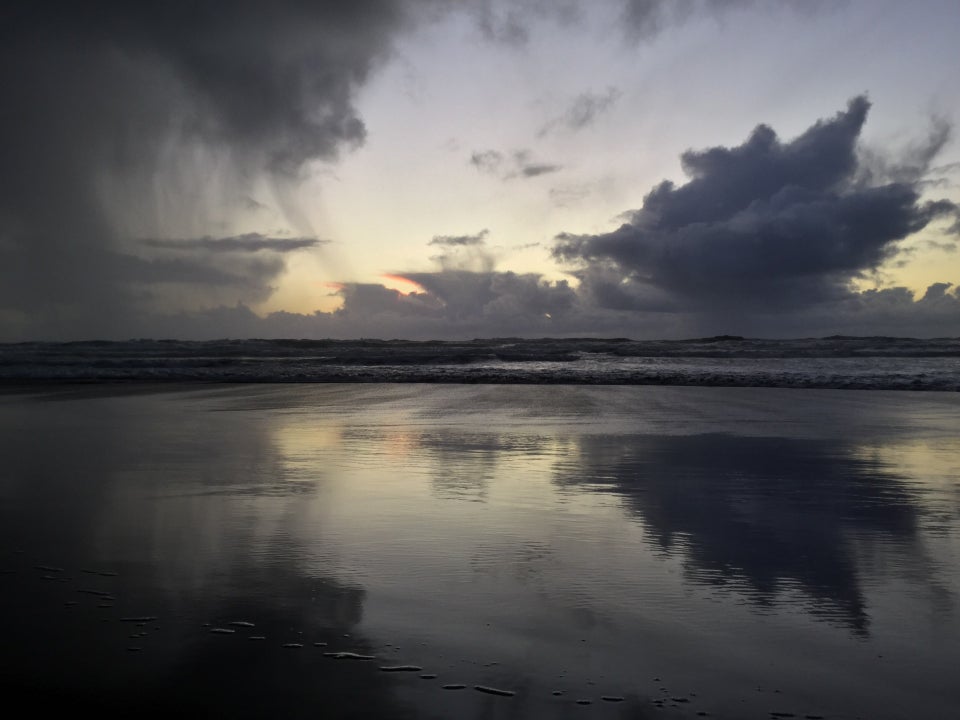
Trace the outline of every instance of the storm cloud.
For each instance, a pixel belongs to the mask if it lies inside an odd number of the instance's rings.
[[[847,108],[828,120],[819,121],[794,140],[783,143],[769,126],[759,125],[742,145],[684,152],[681,165],[691,180],[679,186],[664,180],[645,196],[642,208],[626,214],[630,220],[612,232],[594,235],[561,234],[553,251],[555,258],[581,266],[578,272],[596,298],[642,310],[648,301],[693,311],[727,309],[796,310],[817,302],[842,300],[851,294],[850,284],[898,253],[897,242],[919,231],[938,218],[956,216],[958,208],[951,202],[921,200],[923,170],[942,143],[942,133],[931,138],[932,151],[915,153],[922,158],[912,172],[897,172],[901,180],[873,185],[863,171],[857,143],[871,104],[863,96],[852,99]]]
[[[335,160],[341,151],[363,142],[366,131],[354,105],[355,92],[390,52],[394,36],[411,22],[416,4],[398,0],[238,2],[227,8],[216,2],[135,3],[97,0],[90,2],[13,2],[0,11],[0,87],[4,88],[0,118],[0,306],[3,319],[34,335],[100,336],[118,331],[141,306],[138,280],[178,274],[170,261],[136,257],[144,247],[136,238],[188,235],[197,224],[209,226],[230,209],[225,198],[243,197],[254,182],[266,182],[293,226],[305,226],[290,193],[309,162]],[[262,261],[260,276],[270,275],[277,261]],[[182,262],[180,275],[201,278]]]

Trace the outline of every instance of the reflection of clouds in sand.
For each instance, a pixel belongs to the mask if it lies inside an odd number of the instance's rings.
[[[432,432],[422,434],[419,439],[420,450],[429,458],[431,490],[433,495],[440,499],[486,502],[490,483],[497,477],[504,450],[499,436],[460,433],[452,443],[448,435]]]
[[[431,495],[437,499],[485,502],[490,501],[491,484],[495,484],[498,497],[516,495],[517,500],[530,495],[531,485],[550,471],[557,456],[570,441],[550,435],[509,432],[498,432],[495,426],[479,432],[472,428],[407,425],[357,425],[345,424],[342,431],[344,453],[351,458],[352,469],[365,466],[378,469],[380,474],[372,480],[388,487],[398,476],[429,479]],[[395,469],[395,475],[384,474],[384,469]]]
[[[58,404],[59,429],[46,428],[47,443],[57,451],[40,455],[28,446],[9,444],[6,456],[38,481],[23,488],[37,496],[20,496],[17,501],[28,507],[45,507],[33,513],[41,517],[51,512],[65,519],[50,534],[64,544],[77,546],[91,561],[110,566],[151,563],[158,587],[182,595],[206,595],[213,587],[226,596],[233,590],[246,592],[249,584],[272,587],[282,596],[283,578],[275,576],[278,570],[296,575],[321,569],[331,550],[308,546],[298,529],[315,526],[322,503],[316,501],[325,489],[323,464],[316,462],[317,448],[335,446],[340,438],[334,427],[328,437],[314,431],[308,438],[275,434],[276,425],[258,413],[208,412],[218,406],[170,402],[162,396],[143,396]],[[63,494],[68,501],[51,505],[42,498]],[[337,622],[348,620],[348,614],[338,613]],[[84,499],[79,508],[72,498]]]
[[[838,441],[703,435],[686,437],[638,436],[583,436],[575,474],[567,463],[556,473],[557,484],[618,495],[641,520],[653,546],[684,558],[686,576],[694,582],[729,586],[745,592],[758,607],[797,602],[797,589],[809,598],[808,611],[848,625],[856,633],[866,633],[870,621],[860,577],[859,555],[864,537],[878,538],[878,552],[889,553],[892,548],[915,559],[920,551],[917,529],[923,501],[899,468],[863,457],[861,452]]]
[[[191,714],[239,717],[290,717],[321,706],[342,717],[360,708],[372,717],[395,716],[398,712],[389,681],[324,658],[320,649],[295,659],[280,643],[321,641],[336,649],[366,651],[372,644],[358,629],[363,617],[366,588],[337,574],[335,548],[309,538],[321,515],[325,471],[322,464],[301,462],[318,440],[284,446],[272,432],[274,425],[258,413],[211,413],[207,402],[170,402],[169,397],[146,396],[0,407],[0,427],[20,427],[16,432],[0,433],[0,450],[12,480],[4,485],[11,504],[3,509],[3,539],[15,538],[33,554],[54,558],[87,585],[114,592],[116,609],[95,608],[100,599],[78,594],[72,583],[25,586],[17,603],[57,591],[82,602],[66,618],[19,611],[21,622],[5,634],[4,661],[16,652],[18,671],[5,672],[5,680],[28,689],[31,677],[43,677],[51,710],[57,709],[56,688],[108,687],[108,695],[63,690],[62,702],[82,708],[91,702],[109,714],[128,714],[133,707],[151,717],[174,716],[189,706]],[[121,614],[157,616],[160,628],[144,627],[147,636],[131,640],[108,621]],[[256,627],[225,636],[211,635],[202,622],[252,621]],[[138,664],[126,659],[124,646],[135,642],[143,648]],[[85,566],[116,571],[109,579],[79,574]],[[247,634],[264,634],[268,640],[251,649]],[[102,613],[104,621],[76,625],[93,613]],[[80,647],[87,662],[76,663]]]
[[[543,490],[538,480],[548,472],[558,455],[563,452],[564,439],[548,434],[530,434],[529,429],[525,432],[498,432],[495,426],[483,432],[456,430],[435,430],[419,435],[419,449],[429,460],[432,492],[437,498],[481,501],[488,501],[491,483],[495,483],[498,502],[514,502],[519,503],[542,502],[542,496],[531,497],[532,493]]]

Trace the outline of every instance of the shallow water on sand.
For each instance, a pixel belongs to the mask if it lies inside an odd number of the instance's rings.
[[[8,696],[29,698],[38,708],[235,717],[722,718],[887,718],[952,717],[960,703],[960,417],[960,394],[715,388],[527,386],[286,385],[33,390],[0,394],[0,681]]]

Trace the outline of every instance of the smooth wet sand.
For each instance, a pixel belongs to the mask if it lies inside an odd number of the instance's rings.
[[[953,675],[960,662],[960,394],[714,388],[355,385],[209,386],[100,386],[9,388],[0,396],[0,614],[2,687],[40,710],[89,708],[112,713],[296,717],[555,717],[879,718],[950,717],[960,703]]]

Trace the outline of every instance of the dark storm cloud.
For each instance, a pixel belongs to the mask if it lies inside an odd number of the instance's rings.
[[[434,236],[427,245],[436,245],[450,247],[475,246],[484,244],[486,238],[489,234],[489,229],[484,229],[474,235],[463,235],[459,236],[443,235]]]
[[[599,116],[606,112],[619,100],[621,93],[617,87],[610,87],[603,93],[584,92],[575,97],[562,114],[546,123],[538,132],[538,136],[542,137],[558,129],[565,129],[569,131],[577,131],[588,127],[594,123]]]
[[[560,234],[553,253],[556,258],[581,264],[596,297],[646,296],[650,290],[689,310],[731,308],[796,309],[814,302],[841,299],[849,294],[849,281],[874,269],[897,252],[896,242],[926,227],[932,220],[957,214],[957,207],[949,201],[924,202],[920,196],[921,168],[914,179],[875,185],[864,182],[856,144],[870,105],[864,97],[856,97],[836,117],[818,122],[793,141],[782,143],[771,128],[761,124],[741,146],[684,152],[681,165],[691,180],[679,187],[666,180],[647,193],[642,208],[628,214],[629,221],[613,232],[597,235]],[[935,153],[918,160],[928,165]]]
[[[268,251],[284,253],[307,248],[316,247],[326,242],[315,238],[297,237],[286,238],[265,236],[259,233],[247,233],[242,235],[218,238],[207,236],[200,238],[178,239],[147,239],[142,242],[146,247],[174,250],[221,252],[251,252]]]
[[[274,169],[293,173],[308,159],[335,156],[343,143],[362,141],[365,130],[352,104],[353,89],[365,80],[375,61],[387,50],[391,34],[403,18],[402,4],[388,0],[350,2],[235,2],[226,10],[220,3],[177,1],[144,3],[97,0],[85,3],[57,2],[22,3],[6,17],[4,36],[9,49],[34,72],[58,69],[67,75],[58,79],[28,75],[27,82],[34,84],[50,82],[66,87],[71,79],[97,68],[96,62],[131,64],[131,80],[154,81],[153,92],[171,93],[180,106],[171,110],[190,112],[189,130],[260,156]],[[121,96],[94,97],[98,112],[112,111],[125,116],[131,110],[123,105],[132,98]],[[132,89],[117,83],[119,73],[104,79],[112,84],[102,91],[128,93]],[[68,53],[68,57],[37,59],[43,49]],[[87,59],[76,50],[93,55]]]
[[[210,193],[199,170],[217,167],[232,198],[243,198],[254,179],[265,178],[290,222],[302,224],[290,191],[306,162],[335,159],[341,150],[362,143],[366,131],[353,103],[355,91],[390,51],[394,35],[411,20],[414,8],[434,5],[397,0],[238,2],[227,5],[211,1],[125,2],[102,0],[81,3],[42,1],[6,3],[0,14],[0,85],[3,89],[0,140],[0,315],[17,318],[37,332],[90,336],[110,334],[138,310],[127,259],[139,244],[125,234],[124,212],[140,218],[158,214],[171,218],[201,214]],[[157,187],[166,195],[182,197],[177,212],[158,213]]]
[[[494,150],[478,151],[471,154],[470,162],[479,172],[492,175],[504,180],[519,178],[527,179],[553,173],[561,170],[563,166],[558,164],[541,162],[533,160],[531,151],[524,149],[513,152],[509,157],[498,151]]]

